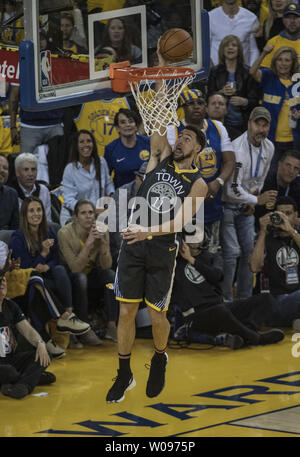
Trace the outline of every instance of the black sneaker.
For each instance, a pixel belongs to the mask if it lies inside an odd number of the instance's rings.
[[[122,374],[120,370],[118,370],[118,376],[114,379],[115,381],[113,385],[109,391],[106,397],[107,404],[108,403],[118,403],[124,400],[125,396],[125,392],[130,390],[134,388],[136,385],[136,381],[135,381],[131,372],[129,374],[123,373]]]
[[[168,357],[167,353],[159,354],[155,353],[153,357],[152,357],[149,376],[146,389],[146,395],[151,398],[155,397],[160,394],[164,387],[165,383],[165,376],[166,366],[168,361]]]
[[[261,332],[260,335],[259,344],[262,345],[273,344],[283,340],[285,335],[283,331],[279,329],[273,329],[263,332]]]
[[[241,336],[237,335],[227,334],[224,337],[224,346],[226,346],[232,349],[233,350],[239,349],[244,346],[244,340]]]

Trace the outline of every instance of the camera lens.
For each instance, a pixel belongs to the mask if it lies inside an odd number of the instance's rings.
[[[276,213],[271,214],[270,217],[270,221],[275,225],[279,225],[283,223],[283,219],[281,218],[280,214],[279,214],[275,212]]]

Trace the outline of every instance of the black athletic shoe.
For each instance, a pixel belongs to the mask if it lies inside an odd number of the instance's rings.
[[[241,336],[237,335],[227,334],[224,337],[224,346],[226,346],[234,350],[239,349],[245,345],[244,340]]]
[[[285,335],[283,331],[279,329],[271,329],[271,330],[263,332],[260,333],[260,335],[259,344],[262,345],[273,344],[283,340]]]
[[[106,397],[107,404],[108,403],[118,403],[124,400],[125,396],[125,392],[130,390],[134,388],[136,385],[136,381],[135,381],[131,372],[129,374],[125,373],[125,374],[118,370],[118,374],[113,385],[109,391]]]
[[[168,360],[168,355],[165,353],[158,355],[156,352],[153,357],[152,357],[149,376],[146,389],[146,395],[151,398],[155,397],[160,394],[164,387],[165,383],[165,375],[166,367]]]
[[[56,377],[53,373],[46,371],[45,371],[41,373],[40,379],[38,383],[39,386],[52,384],[53,383],[56,381]]]

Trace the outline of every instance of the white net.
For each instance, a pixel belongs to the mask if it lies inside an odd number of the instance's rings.
[[[194,73],[189,69],[172,69],[172,73],[170,70],[156,68],[155,79],[160,79],[155,88],[155,82],[147,72],[144,76],[139,76],[139,81],[129,81],[130,87],[140,114],[143,120],[145,132],[149,136],[156,132],[162,136],[166,133],[167,126],[172,125],[179,125],[179,121],[177,116],[178,98],[181,93],[186,86],[191,83],[194,77]]]

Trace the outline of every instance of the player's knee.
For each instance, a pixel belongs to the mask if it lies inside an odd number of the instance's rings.
[[[139,306],[139,303],[125,303],[121,302],[120,305],[119,318],[120,318],[124,320],[134,320]]]

